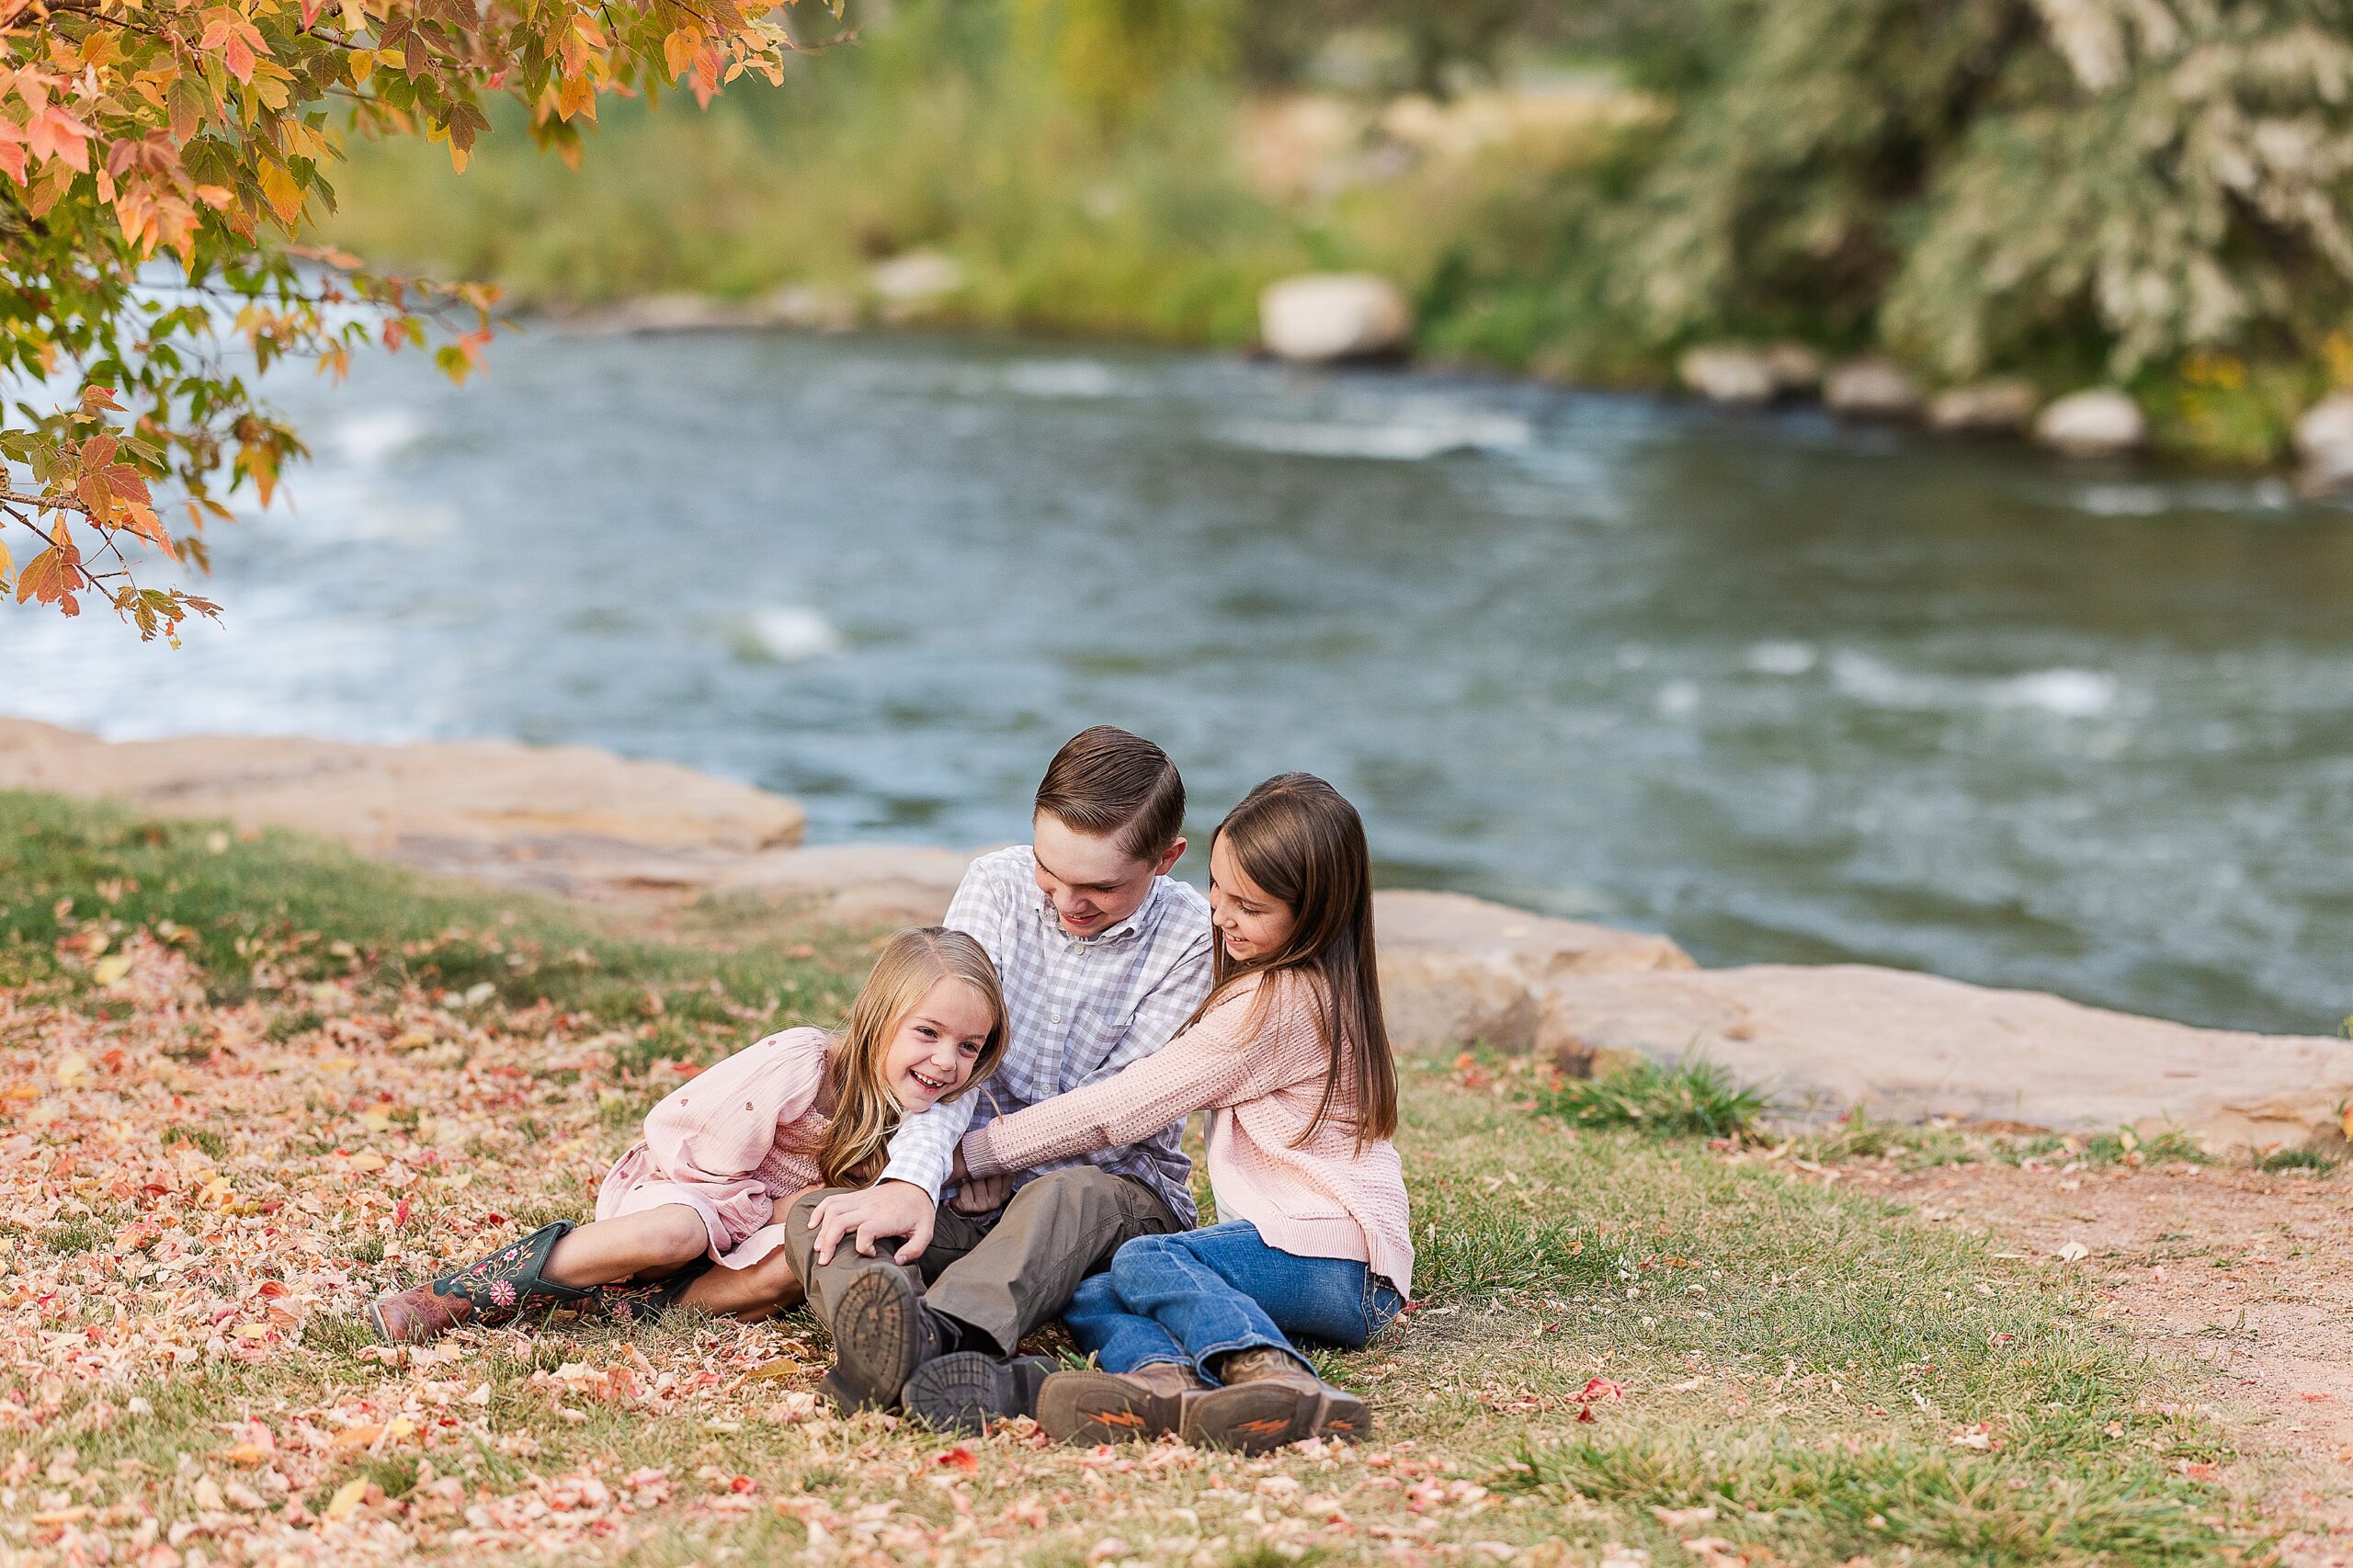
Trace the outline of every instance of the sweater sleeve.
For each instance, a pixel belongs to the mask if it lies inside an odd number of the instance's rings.
[[[779,1128],[805,1114],[814,1104],[824,1068],[825,1033],[804,1027],[767,1037],[704,1071],[658,1103],[645,1119],[645,1142],[658,1166],[669,1179],[692,1183],[730,1181],[756,1171],[774,1146]]]
[[[1198,1110],[1221,1108],[1258,1094],[1251,1049],[1260,1030],[1251,1028],[1251,992],[1245,991],[1224,1000],[1195,1026],[1150,1056],[1101,1081],[1053,1097],[987,1123],[967,1134],[961,1144],[968,1167],[976,1176],[1024,1170],[1047,1161],[1071,1157],[1136,1142]]]

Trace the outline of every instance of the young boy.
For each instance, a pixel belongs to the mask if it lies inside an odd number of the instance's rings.
[[[968,1183],[942,1205],[957,1145],[969,1128],[1109,1075],[1162,1048],[1199,1006],[1211,983],[1211,914],[1204,895],[1167,875],[1183,852],[1184,789],[1176,769],[1159,746],[1120,729],[1098,725],[1070,740],[1053,758],[1036,794],[1032,845],[982,857],[965,873],[945,923],[979,939],[999,970],[1012,1028],[1005,1061],[977,1092],[910,1119],[892,1141],[890,1165],[871,1188],[807,1192],[790,1208],[788,1247],[812,1308],[829,1324],[837,1351],[825,1388],[845,1408],[906,1408],[936,1426],[971,1428],[986,1416],[1029,1408],[1051,1362],[1011,1359],[1022,1337],[1062,1312],[1081,1279],[1106,1267],[1120,1244],[1137,1236],[1189,1229],[1196,1221],[1178,1122],[1142,1141],[1001,1179]]]

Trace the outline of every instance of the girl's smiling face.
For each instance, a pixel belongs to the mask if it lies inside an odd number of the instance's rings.
[[[883,1054],[883,1078],[886,1086],[907,1114],[920,1113],[965,1085],[995,1021],[986,998],[971,983],[952,976],[936,980],[920,1002],[899,1019]]]
[[[1297,926],[1296,912],[1261,889],[1240,867],[1222,835],[1212,844],[1210,860],[1212,920],[1229,957],[1245,963],[1280,949]]]

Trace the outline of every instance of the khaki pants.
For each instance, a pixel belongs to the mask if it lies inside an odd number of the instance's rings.
[[[1142,1182],[1085,1165],[1049,1172],[1021,1187],[991,1226],[941,1205],[933,1241],[909,1271],[929,1306],[987,1336],[1004,1355],[1012,1355],[1027,1334],[1061,1314],[1081,1280],[1106,1268],[1120,1244],[1138,1236],[1175,1233],[1184,1228],[1164,1199]],[[889,1264],[897,1241],[878,1242],[874,1257],[860,1256],[847,1237],[824,1267],[813,1264],[815,1233],[808,1227],[809,1211],[824,1198],[843,1189],[813,1189],[801,1195],[790,1207],[786,1244],[813,1311],[830,1325],[834,1302],[853,1274],[879,1260]]]

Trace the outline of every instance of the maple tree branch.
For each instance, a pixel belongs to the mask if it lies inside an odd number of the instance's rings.
[[[89,587],[119,578],[133,593],[139,589],[134,565],[120,549],[119,532],[93,520],[98,530],[99,544],[119,563],[114,570],[96,570],[87,559],[76,557],[69,564]],[[55,502],[0,489],[0,512],[30,530],[52,551],[63,548],[61,540],[18,508],[23,505],[39,506],[60,506],[89,517],[87,508],[75,503]]]
[[[167,43],[178,43],[186,40],[166,30],[124,17],[105,15],[97,6],[75,3],[67,3],[50,6],[51,15],[64,14],[88,23],[101,24],[144,35]]]
[[[107,550],[119,564],[119,570],[112,573],[91,573],[86,566],[83,568],[85,575],[96,581],[108,576],[123,576],[135,589],[136,580],[131,562],[121,551],[118,536],[102,532],[100,538]]]
[[[57,541],[16,507],[28,505],[39,510],[74,511],[95,523],[100,521],[85,503],[64,496],[48,496],[20,494],[0,486],[0,506],[5,506],[12,517],[43,537],[54,549]]]

